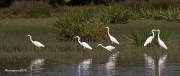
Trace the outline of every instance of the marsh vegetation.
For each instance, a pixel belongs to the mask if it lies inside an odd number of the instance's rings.
[[[89,5],[81,7],[82,6],[73,6],[75,7],[64,6],[50,9],[51,7],[47,6],[45,9],[43,6],[38,7],[39,4],[35,4],[26,7],[29,9],[25,9],[23,5],[20,8],[17,4],[9,8],[3,8],[1,12],[0,27],[0,33],[1,31],[0,40],[0,60],[1,64],[5,65],[7,63],[21,63],[13,65],[25,66],[24,63],[29,63],[32,59],[39,58],[45,58],[49,63],[52,62],[63,63],[74,62],[78,63],[86,58],[92,58],[94,63],[101,63],[105,62],[104,58],[106,58],[119,50],[119,56],[116,61],[126,66],[141,65],[144,61],[143,57],[145,53],[154,57],[153,59],[157,60],[161,55],[167,54],[168,56],[167,60],[179,62],[180,56],[179,50],[180,42],[180,38],[179,31],[180,33],[179,18],[180,17],[179,10],[180,12],[179,6],[173,7],[169,6],[165,9],[163,8],[149,7],[145,5],[139,6],[134,5],[134,6],[125,7],[125,6],[118,4],[110,5],[106,6],[102,5]],[[168,48],[167,50],[160,48],[157,44],[157,33],[155,33],[155,38],[152,44],[151,44],[146,47],[141,47],[147,37],[151,35],[151,29],[161,29],[161,34],[160,36],[166,44]],[[77,35],[82,36],[82,41],[86,41],[91,47],[92,45],[93,50],[89,50],[85,49],[78,44],[77,40],[72,37]],[[28,33],[32,35],[33,39],[39,41],[45,45],[45,48],[37,48],[30,42],[29,38],[25,37]],[[107,33],[107,29],[104,29],[105,25],[110,27],[110,33],[119,41],[119,45],[112,44],[108,39]],[[116,47],[116,49],[109,52],[102,48],[96,46],[100,43],[104,45],[112,45]],[[141,61],[137,63],[131,63],[133,59],[133,62]]]
[[[54,23],[56,19],[52,18],[48,18],[44,19],[13,19],[15,20],[9,19],[5,19],[1,21],[1,24],[4,25],[1,29],[2,33],[0,46],[0,58],[3,65],[3,63],[18,62],[22,62],[21,66],[23,63],[27,63],[31,60],[35,58],[44,58],[49,61],[62,62],[69,62],[73,61],[78,62],[79,60],[83,60],[85,58],[94,58],[94,62],[97,63],[101,63],[105,61],[104,58],[105,58],[115,52],[119,51],[119,56],[117,59],[123,63],[127,63],[134,58],[136,58],[135,61],[142,61],[143,63],[143,57],[144,53],[146,53],[154,57],[158,57],[165,54],[168,54],[168,57],[169,61],[175,61],[179,59],[179,29],[179,23],[174,21],[172,22],[162,20],[158,21],[152,20],[136,20],[130,23],[126,24],[111,24],[107,25],[112,29],[110,30],[111,34],[121,43],[119,45],[115,45],[110,42],[109,40],[99,41],[92,41],[88,42],[89,44],[93,49],[94,50],[87,50],[80,46],[76,39],[74,39],[71,41],[65,41],[59,40],[52,36],[51,33],[55,33],[49,25],[53,24]],[[153,43],[149,45],[146,47],[139,46],[139,47],[134,45],[127,37],[132,37],[131,33],[135,30],[137,30],[146,31],[151,33],[151,31],[146,29],[148,28],[152,28],[159,29],[162,31],[160,36],[162,37],[163,35],[167,33],[166,30],[168,30],[168,32],[174,32],[172,36],[165,42],[168,48],[167,50],[164,49]],[[45,48],[38,48],[36,51],[36,48],[30,41],[28,37],[24,37],[28,34],[30,34],[33,36],[33,40],[35,40],[39,41],[45,45]],[[110,52],[102,48],[98,47],[96,47],[100,42],[104,45],[112,45],[116,47],[116,49]],[[157,40],[155,39],[154,43]],[[146,23],[146,25],[143,24]],[[157,33],[154,34],[157,35]],[[81,40],[84,41],[86,40]]]

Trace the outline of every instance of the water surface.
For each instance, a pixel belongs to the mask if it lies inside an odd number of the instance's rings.
[[[72,62],[74,61],[68,63],[68,62],[61,63],[49,62],[46,59],[42,58],[38,58],[33,60],[28,64],[24,64],[27,66],[22,67],[9,65],[5,65],[0,67],[0,75],[3,76],[46,76],[179,76],[180,74],[180,68],[179,63],[173,62],[168,62],[167,60],[168,56],[167,54],[160,56],[158,60],[154,60],[152,56],[145,54],[144,55],[144,64],[129,66],[124,65],[126,64],[121,64],[121,61],[118,61],[119,56],[119,52],[115,52],[106,59],[107,61],[103,63],[99,64],[100,63],[93,63],[94,58],[87,58],[79,62]],[[135,62],[132,60],[131,64],[138,63],[138,62],[139,61]]]

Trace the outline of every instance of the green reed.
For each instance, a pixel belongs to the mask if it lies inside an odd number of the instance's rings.
[[[38,58],[44,58],[46,59],[46,63],[56,62],[57,63],[64,63],[73,62],[77,63],[84,60],[85,59],[91,58],[93,59],[93,63],[101,64],[107,62],[108,58],[114,53],[118,52],[119,50],[119,54],[117,60],[120,64],[124,64],[126,66],[132,66],[139,63],[144,63],[144,56],[142,55],[146,54],[149,55],[153,57],[153,59],[158,60],[159,57],[165,54],[169,55],[168,56],[168,61],[175,61],[179,60],[179,36],[179,27],[179,23],[175,22],[171,22],[163,20],[156,21],[154,20],[135,20],[131,23],[125,24],[118,25],[120,24],[108,24],[108,25],[111,29],[110,28],[111,35],[113,35],[120,43],[119,45],[113,44],[108,40],[104,41],[98,41],[86,42],[94,49],[92,50],[84,49],[77,41],[75,38],[73,41],[61,41],[56,39],[51,35],[48,34],[51,33],[56,33],[49,27],[55,23],[54,18],[50,18],[48,19],[5,19],[0,22],[3,26],[2,26],[1,30],[3,34],[0,38],[0,62],[4,63],[21,63],[22,66],[24,62],[25,63],[29,63],[32,60]],[[146,39],[146,38],[153,34],[151,34],[152,27],[156,29],[160,29],[161,30],[161,34],[160,35],[161,39],[164,39],[163,36],[166,35],[168,36],[164,38],[170,37],[165,42],[166,46],[167,44],[168,49],[166,50],[158,46],[153,46],[149,45],[146,47],[141,46],[139,47],[129,45],[129,40],[122,36],[130,37],[132,33],[135,31],[131,29],[133,29],[137,30],[136,34],[140,35],[144,33],[147,33],[146,37],[144,36],[145,40],[142,41],[142,44]],[[45,48],[36,48],[30,41],[28,37],[24,37],[28,34],[31,34],[33,40],[36,40],[40,42],[45,45]],[[101,47],[95,47],[100,43],[101,43],[105,45],[112,45],[116,47],[116,49],[111,52],[109,52]],[[170,35],[173,33],[172,37]],[[135,63],[132,63],[132,59],[133,61]],[[87,41],[85,40],[80,40],[83,41]],[[168,30],[167,32],[165,31]]]
[[[139,30],[135,29],[131,34],[131,36],[130,37],[126,37],[130,42],[130,44],[137,46],[143,46],[145,42],[146,39],[150,36],[152,36],[151,30],[149,29],[137,31]],[[172,36],[174,32],[168,32],[168,30],[164,31],[166,32],[160,34],[160,36],[161,40],[162,40],[166,43],[171,36]],[[151,44],[151,45],[155,45],[155,43],[157,47],[158,46],[158,42],[157,37],[158,34],[155,32],[154,31],[155,35],[154,38]]]
[[[100,14],[100,20],[104,23],[108,23],[106,24],[113,23],[113,24],[120,23],[125,23],[129,20],[130,16],[128,12],[130,11],[122,6],[116,5],[113,6],[108,6],[107,8],[103,9],[101,9]]]
[[[91,18],[92,18],[90,14],[90,12],[86,12],[82,11],[80,12],[70,12],[63,14],[62,15],[58,17],[58,19],[54,25],[53,24],[53,29],[57,31],[56,36],[56,38],[66,40],[73,40],[73,36],[74,37],[78,35],[84,40],[90,41],[94,41],[106,39],[106,34],[105,30],[103,30],[102,26],[98,23],[91,22]]]

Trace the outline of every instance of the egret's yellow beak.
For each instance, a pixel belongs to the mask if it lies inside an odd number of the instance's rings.
[[[153,31],[158,32],[158,30],[155,30]]]

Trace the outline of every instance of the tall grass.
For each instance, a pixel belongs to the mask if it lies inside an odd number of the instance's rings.
[[[26,15],[29,17],[34,18],[38,18],[43,17],[44,18],[51,17],[50,11],[50,7],[45,5],[41,5],[41,6],[37,4],[35,4],[33,5],[26,10]]]
[[[128,12],[129,12],[128,9],[127,9],[123,7],[118,5],[113,5],[115,6],[108,6],[107,8],[103,9],[100,10],[100,20],[104,23],[109,23],[107,24],[112,23],[114,24],[119,23],[126,23],[129,19],[130,16]]]
[[[134,29],[134,32],[133,30],[130,37],[126,37],[130,42],[131,45],[139,46],[143,46],[146,40],[149,36],[152,36],[151,30],[154,29],[152,28],[153,29],[140,30]],[[160,34],[160,37],[162,41],[166,43],[170,37],[175,33],[173,32],[168,32],[168,30],[166,30],[166,31]],[[154,34],[155,32],[153,40],[151,43],[151,45],[154,45],[159,46],[157,36],[158,35],[155,31]]]
[[[108,56],[109,56],[118,51],[119,51],[118,63],[121,63],[125,65],[129,65],[134,66],[129,63],[130,61],[131,63],[133,59],[135,63],[137,61],[142,61],[142,64],[144,59],[145,58],[142,58],[144,53],[145,53],[154,57],[158,57],[164,54],[167,54],[170,61],[173,60],[179,60],[179,36],[179,23],[175,22],[162,21],[146,20],[140,20],[133,23],[117,25],[107,25],[112,28],[110,29],[111,33],[120,41],[120,45],[113,45],[117,48],[116,49],[110,52],[107,51],[100,47],[96,48],[97,44],[101,43],[105,45],[111,45],[111,42],[105,41],[100,41],[88,42],[88,44],[94,49],[92,50],[88,50],[83,48],[77,41],[77,40],[73,42],[67,41],[59,41],[55,39],[50,35],[47,34],[50,33],[54,33],[50,27],[49,26],[53,24],[54,24],[55,20],[54,18],[49,18],[51,19],[45,18],[47,19],[5,19],[0,22],[3,25],[1,30],[3,34],[0,38],[0,60],[1,64],[10,63],[20,63],[16,65],[24,65],[32,60],[36,58],[45,58],[47,64],[52,62],[57,63],[55,62],[60,63],[77,62],[81,61],[85,58],[91,58],[93,59],[93,63],[102,63],[106,62],[107,59],[108,61]],[[174,29],[177,29],[173,35],[168,40],[167,38],[166,44],[169,50],[165,50],[159,47],[141,47],[127,46],[128,44],[128,39],[127,39],[120,35],[126,35],[127,37],[131,37],[131,33],[135,31],[131,29],[137,28],[137,34],[141,35],[139,34],[147,33],[148,35],[143,37],[145,38],[145,41],[148,36],[152,35],[151,32],[152,29],[150,25],[154,25],[155,26],[161,30],[161,36],[160,34],[161,39],[165,39],[163,37],[166,33],[166,29],[167,31],[168,29],[167,34],[172,34],[170,33],[174,31]],[[36,47],[30,42],[29,38],[25,37],[28,33],[32,35],[32,39],[40,42],[44,44],[46,48],[38,48],[36,51]],[[145,30],[141,29],[145,27],[143,26],[147,26]],[[141,24],[146,24],[147,25],[143,25]]]
[[[89,12],[86,12],[82,11],[80,12],[70,12],[63,14],[62,15],[58,17],[58,19],[54,25],[53,24],[53,28],[57,31],[56,37],[59,39],[61,39],[65,38],[64,40],[70,39],[71,40],[77,35],[78,35],[83,38],[82,39],[82,40],[91,41],[103,40],[106,39],[106,34],[105,29],[104,31],[99,23],[95,23],[91,22],[91,18],[92,18]]]
[[[175,21],[179,21],[179,1],[170,1],[168,0],[164,1],[160,0],[156,1],[152,0],[153,1],[130,1],[126,1],[118,3],[113,3],[106,6],[102,5],[96,5],[78,6],[73,6],[75,7],[67,6],[58,6],[57,8],[53,8],[48,5],[49,4],[41,1],[38,2],[34,1],[18,1],[14,3],[13,4],[11,7],[7,8],[1,8],[0,15],[1,18],[41,18],[48,17],[57,16],[60,14],[70,12],[72,9],[79,10],[77,11],[81,10],[92,9],[88,11],[91,12],[88,16],[96,15],[96,16],[101,22],[109,24],[110,23],[116,24],[119,23],[126,23],[130,20],[135,19],[149,19],[162,20]],[[172,4],[170,3],[167,2],[172,2]],[[174,4],[176,5],[171,5]]]
[[[36,2],[30,1],[19,1],[17,2],[15,1],[12,6],[11,6],[8,8],[1,8],[0,14],[1,14],[0,18],[4,19],[5,18],[42,18],[51,17],[50,8],[51,7],[47,4],[43,2],[38,2],[34,1]]]
[[[135,30],[131,33],[131,37],[126,37],[129,41],[130,39],[130,44],[132,45],[139,46],[143,46],[144,43],[147,37],[152,35],[150,31],[152,30],[142,31],[138,31],[137,29],[133,29]]]

